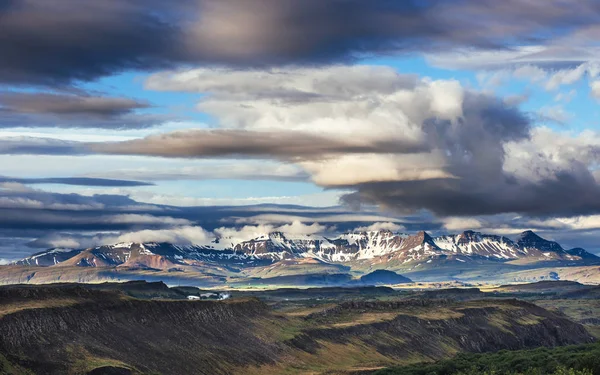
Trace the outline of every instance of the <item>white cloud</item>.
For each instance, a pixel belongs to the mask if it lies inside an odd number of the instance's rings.
[[[125,175],[127,179],[141,181],[199,180],[226,179],[258,180],[301,181],[308,178],[307,174],[298,166],[270,161],[240,160],[217,161],[207,160],[198,165],[195,163],[180,167],[178,161],[174,167],[147,166],[129,169],[118,169],[82,174],[86,177],[107,178],[123,178]]]
[[[241,206],[263,204],[302,205],[316,207],[327,207],[337,205],[340,197],[344,192],[332,190],[311,194],[292,196],[254,196],[240,198],[234,197],[196,197],[183,195],[154,193],[140,190],[126,190],[120,189],[120,192],[125,193],[131,198],[139,202],[161,205],[170,205],[183,207],[206,206],[217,206],[221,205],[234,206]]]
[[[582,64],[577,67],[570,69],[563,69],[553,73],[545,84],[545,88],[548,90],[555,90],[564,85],[570,85],[575,83],[582,79],[588,70],[588,64]]]
[[[274,227],[270,225],[259,225],[253,226],[249,225],[241,228],[227,227],[223,227],[215,229],[214,232],[220,239],[221,246],[225,247],[234,245],[241,242],[247,241],[261,237],[263,237],[274,231]]]
[[[113,243],[120,242],[162,242],[185,245],[192,244],[208,244],[215,238],[212,234],[197,226],[185,226],[177,228],[158,230],[147,230],[125,233],[113,239],[104,239]]]
[[[540,116],[542,121],[546,120],[547,121],[555,122],[559,124],[564,124],[568,122],[573,116],[572,114],[568,112],[560,105],[555,105],[553,106],[547,106],[543,107],[538,111],[538,115]]]
[[[319,224],[320,223],[315,222],[309,225],[307,225],[299,221],[294,221],[290,224],[285,224],[275,229],[277,230],[286,234],[299,235],[307,235],[325,232],[327,229],[327,227]]]
[[[462,117],[466,91],[457,80],[444,80],[418,79],[413,75],[402,75],[388,67],[368,66],[334,66],[323,68],[300,68],[261,70],[200,69],[176,72],[163,72],[152,75],[145,83],[148,89],[198,92],[207,93],[198,104],[199,109],[214,116],[221,128],[240,128],[256,131],[274,130],[299,131],[368,143],[379,141],[403,143],[427,143],[430,136],[424,129],[424,123],[432,119],[454,123]],[[340,187],[375,181],[410,181],[453,178],[452,174],[446,171],[447,156],[434,145],[430,152],[394,154],[357,154],[331,155],[314,160],[296,161],[318,185]]]
[[[87,241],[82,241],[72,237],[65,236],[59,235],[49,236],[43,240],[47,247],[54,248],[74,249],[78,248],[87,247]]]
[[[600,99],[600,80],[596,80],[591,82],[590,83],[591,94],[594,98],[599,99]]]
[[[396,223],[390,222],[378,222],[368,226],[358,227],[353,231],[358,232],[380,231],[385,230],[395,232],[401,231],[407,229],[402,225],[400,225]]]
[[[568,131],[556,131],[546,127],[538,127],[531,130],[531,138],[516,142],[510,142],[505,145],[506,155],[503,168],[507,172],[519,179],[533,181],[541,181],[546,179],[555,180],[561,171],[567,170],[577,174],[589,173],[600,160],[600,133],[588,130],[579,133]]]
[[[483,224],[480,220],[473,218],[450,217],[443,219],[443,224],[444,228],[450,231],[465,230],[474,230],[482,228]]]
[[[25,197],[11,196],[0,197],[0,208],[32,209],[62,210],[79,211],[96,210],[100,210],[104,208],[104,205],[99,203],[91,204],[72,204],[56,202],[48,202]]]
[[[441,167],[444,163],[443,158],[439,154],[432,152],[427,159],[420,155],[407,155],[402,157],[403,163],[399,164],[397,155],[344,155],[332,159],[309,161],[298,163],[310,173],[314,182],[324,186],[344,186],[376,181],[414,181],[441,178],[454,178],[451,174],[445,171]]]
[[[548,72],[546,70],[534,65],[529,64],[520,66],[514,69],[512,73],[513,77],[520,79],[525,79],[535,83],[543,82],[548,76]]]
[[[549,91],[557,90],[562,86],[571,85],[583,79],[586,75],[592,79],[596,78],[600,73],[600,48],[587,46],[577,46],[577,40],[566,38],[561,41],[556,41],[553,46],[523,46],[501,51],[464,50],[427,55],[428,61],[435,66],[445,68],[479,70],[478,79],[482,86],[498,86],[504,84],[510,77],[531,82],[540,85]],[[557,68],[565,64],[569,66]],[[564,45],[560,45],[562,41]]]
[[[220,238],[220,246],[228,246],[258,238],[265,238],[269,233],[276,232],[281,232],[288,237],[314,235],[312,234],[323,233],[330,229],[316,222],[306,224],[297,220],[287,224],[278,226],[266,224],[252,225],[247,225],[240,228],[228,227],[222,227],[214,230],[215,235]]]
[[[555,96],[554,100],[557,102],[564,102],[568,103],[572,101],[575,97],[577,95],[577,91],[574,89],[569,90],[571,91],[565,92],[560,92]]]

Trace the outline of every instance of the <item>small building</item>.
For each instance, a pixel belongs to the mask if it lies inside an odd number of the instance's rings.
[[[191,295],[190,295],[186,298],[189,300],[200,300],[201,298],[202,297]]]

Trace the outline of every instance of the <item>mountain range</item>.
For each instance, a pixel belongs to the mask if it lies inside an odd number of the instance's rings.
[[[334,237],[314,235],[291,235],[280,232],[267,233],[246,241],[235,241],[231,238],[220,238],[206,244],[182,245],[167,243],[121,243],[84,249],[49,249],[15,262],[12,266],[0,267],[0,283],[45,282],[67,281],[78,282],[90,282],[141,279],[208,286],[221,284],[238,285],[262,284],[277,285],[332,284],[341,285],[355,282],[362,276],[377,270],[389,270],[408,276],[415,281],[463,281],[493,282],[532,281],[551,279],[566,279],[584,282],[600,282],[600,257],[580,248],[566,249],[556,242],[547,240],[530,231],[523,232],[515,240],[502,236],[466,231],[456,235],[431,236],[423,231],[411,235],[381,230],[340,234]]]
[[[375,262],[400,261],[404,264],[430,263],[442,260],[453,260],[457,262],[471,262],[475,260],[486,260],[504,262],[523,260],[532,262],[555,261],[577,264],[583,264],[600,262],[600,257],[580,248],[566,249],[556,242],[544,239],[531,231],[522,232],[515,241],[503,236],[483,234],[469,230],[459,234],[434,237],[423,231],[413,235],[395,233],[385,230],[345,234],[331,238],[312,235],[292,236],[279,232],[269,233],[248,241],[226,244],[218,239],[209,244],[184,246],[165,243],[123,243],[84,249],[66,249],[54,248],[35,254],[15,263],[21,265],[51,266],[64,265],[87,267],[134,266],[145,266],[160,269],[176,265],[192,265],[196,262],[213,262],[243,266],[258,266],[291,259],[310,258],[329,263]]]

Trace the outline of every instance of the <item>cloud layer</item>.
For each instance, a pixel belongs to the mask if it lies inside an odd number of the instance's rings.
[[[0,81],[10,83],[59,84],[79,80],[89,80],[130,69],[153,69],[188,63],[215,65],[244,66],[340,62],[375,53],[442,50],[458,47],[501,50],[521,42],[542,41],[549,37],[577,35],[579,39],[589,39],[595,35],[599,14],[598,4],[592,0],[579,1],[577,7],[572,7],[560,0],[548,0],[542,5],[526,0],[511,0],[500,3],[490,0],[473,1],[461,0],[456,1],[436,0],[423,3],[415,0],[396,2],[381,0],[364,1],[360,0],[185,0],[167,3],[156,0],[111,0],[83,3],[76,0],[5,0],[0,3],[0,23],[4,26],[0,46],[4,52],[0,67]]]
[[[354,191],[343,198],[344,202],[354,207],[364,204],[384,207],[404,214],[426,210],[440,216],[487,215],[513,213],[535,216],[589,214],[600,210],[600,187],[593,172],[598,159],[599,137],[595,134],[579,137],[531,127],[532,119],[500,98],[466,88],[456,81],[420,79],[412,75],[401,75],[386,67],[354,66],[336,66],[327,68],[300,68],[261,70],[200,69],[156,74],[146,84],[164,89],[206,92],[198,107],[216,118],[218,128],[193,130],[163,134],[125,142],[82,144],[62,141],[20,140],[18,146],[2,145],[9,153],[30,152],[37,148],[43,153],[95,153],[156,156],[173,158],[250,157],[281,160],[301,168],[317,184],[326,188],[340,188]],[[546,147],[561,142],[563,147]]]
[[[84,93],[36,92],[31,93],[6,91],[0,93],[0,128],[27,127],[84,128],[131,129],[151,127],[165,121],[168,117],[138,113],[137,111],[151,107],[148,103],[120,97],[96,96]]]

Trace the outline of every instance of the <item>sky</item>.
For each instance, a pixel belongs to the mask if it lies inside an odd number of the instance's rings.
[[[571,1],[491,0],[174,0],[105,0],[97,3],[74,0],[0,0],[1,49],[0,68],[0,262],[7,262],[49,247],[85,247],[125,240],[202,243],[224,233],[244,239],[275,229],[294,234],[336,233],[369,228],[411,232],[454,233],[469,229],[511,237],[531,229],[568,247],[582,247],[600,254],[600,45],[600,4],[594,0]]]

